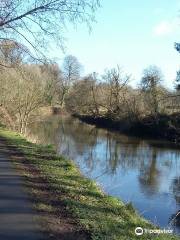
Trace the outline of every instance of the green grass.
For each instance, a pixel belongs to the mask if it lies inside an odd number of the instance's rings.
[[[136,236],[134,231],[137,226],[144,228],[156,229],[157,228],[149,223],[137,214],[131,204],[126,204],[115,198],[104,194],[94,181],[90,180],[83,176],[73,162],[62,157],[57,156],[52,146],[45,146],[34,144],[29,142],[21,136],[13,132],[8,131],[0,127],[0,136],[5,137],[9,145],[16,146],[24,155],[27,161],[38,169],[39,169],[41,173],[47,180],[52,191],[58,195],[58,200],[64,205],[67,212],[72,218],[76,219],[79,226],[86,231],[89,232],[93,240],[127,240],[142,239],[146,240],[151,239],[167,240],[179,238],[177,236],[167,235],[150,235]],[[40,209],[47,209],[52,212],[53,206],[40,203],[36,207]]]

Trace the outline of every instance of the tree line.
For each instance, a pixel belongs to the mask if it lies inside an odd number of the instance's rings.
[[[0,87],[1,91],[0,98],[0,112],[1,122],[10,128],[25,134],[28,125],[38,113],[39,108],[46,106],[57,106],[62,109],[66,109],[69,113],[82,116],[87,116],[96,118],[101,117],[107,118],[116,121],[124,120],[127,122],[134,122],[145,118],[151,115],[154,122],[158,121],[160,115],[164,114],[168,115],[179,112],[179,93],[178,82],[175,89],[171,91],[167,89],[163,86],[163,76],[161,70],[156,66],[150,66],[144,70],[141,80],[136,88],[130,87],[131,75],[127,74],[118,66],[116,68],[105,70],[104,74],[100,76],[95,72],[86,76],[82,76],[82,71],[83,67],[75,56],[69,55],[65,57],[61,68],[55,63],[40,63],[26,62],[26,56],[19,46],[14,41],[4,40],[0,46],[0,55],[1,61],[6,65],[11,65],[11,67],[0,66]]]
[[[78,61],[76,57],[70,55],[65,57],[62,69],[60,69],[57,63],[49,62],[39,63],[41,62],[26,61],[27,56],[22,49],[15,41],[5,40],[0,45],[0,58],[3,63],[0,67],[0,120],[1,124],[5,125],[9,128],[25,134],[28,124],[38,115],[41,108],[51,106],[57,106],[61,108],[65,108],[65,100],[69,93],[70,87],[80,79],[81,64]]]

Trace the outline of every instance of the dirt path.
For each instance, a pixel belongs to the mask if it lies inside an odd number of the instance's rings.
[[[36,214],[32,207],[32,204],[27,194],[24,190],[23,185],[23,179],[15,169],[11,162],[10,158],[7,151],[2,143],[0,141],[0,240],[36,240],[45,239],[41,233],[39,224],[37,223]]]

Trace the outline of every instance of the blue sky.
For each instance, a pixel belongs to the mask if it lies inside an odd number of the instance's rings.
[[[175,41],[180,41],[180,0],[153,0],[149,1],[139,0],[128,0],[124,1],[118,0],[101,0],[101,8],[97,11],[96,16],[97,23],[92,24],[92,32],[90,33],[85,25],[79,25],[76,29],[70,25],[64,32],[67,39],[66,44],[66,54],[70,54],[75,55],[84,66],[84,73],[87,74],[95,71],[103,74],[104,69],[114,67],[118,65],[122,66],[125,72],[132,74],[132,84],[134,85],[140,80],[143,69],[150,65],[154,64],[160,67],[164,75],[165,81],[165,85],[168,87],[172,87],[174,79],[176,75],[176,71],[180,66],[180,54],[174,50],[173,45]],[[52,56],[62,59],[64,56],[60,49],[54,49],[52,52]]]

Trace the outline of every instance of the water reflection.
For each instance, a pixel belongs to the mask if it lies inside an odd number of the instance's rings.
[[[180,177],[176,177],[178,178],[174,178],[172,182],[172,191],[174,195],[174,197],[177,203],[180,204]]]
[[[157,166],[157,149],[153,149],[152,152],[152,156],[149,156],[149,162],[143,162],[140,168],[139,176],[139,180],[141,188],[144,193],[148,195],[156,194],[159,190],[160,179],[160,171]]]
[[[175,231],[180,233],[180,228],[176,222],[171,221],[173,216],[177,213],[180,208],[180,150],[176,149],[172,146],[168,146],[169,143],[153,141],[142,141],[141,139],[129,137],[101,129],[98,129],[93,126],[85,124],[76,119],[66,116],[63,117],[55,116],[38,123],[34,123],[30,128],[29,137],[35,141],[45,144],[54,144],[58,153],[65,155],[74,160],[84,174],[98,182],[107,193],[120,198],[126,202],[131,201],[136,208],[148,219],[162,227],[166,227],[170,224],[174,224]]]

